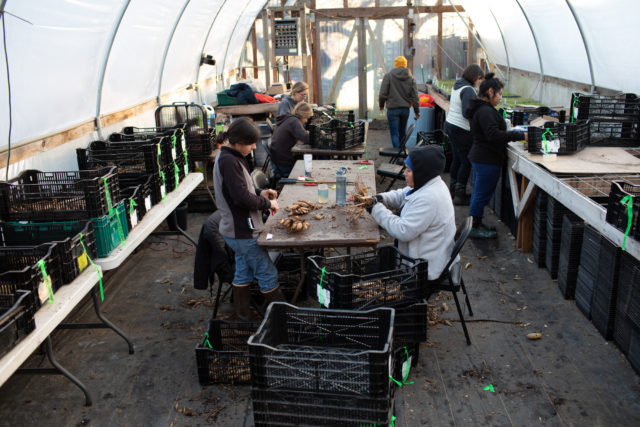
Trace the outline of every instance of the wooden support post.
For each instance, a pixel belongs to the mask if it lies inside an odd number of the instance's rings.
[[[255,20],[251,30],[252,53],[253,67],[253,75],[254,79],[258,79],[258,72],[257,49],[257,44],[256,25]]]
[[[475,63],[474,46],[474,40],[472,31],[470,31],[469,30],[468,34],[467,65],[467,66],[473,63]],[[473,31],[473,23],[469,21],[469,28]]]
[[[337,71],[335,76],[334,76],[327,103],[335,102],[335,94],[340,81],[340,80],[345,63],[351,48],[352,43],[357,30],[357,20],[355,24],[354,22],[354,27],[351,33],[346,47],[342,57]]]
[[[531,252],[532,248],[533,232],[533,215],[534,211],[532,207],[533,203],[526,203],[527,200],[522,200],[524,205],[520,215],[518,218],[518,226],[516,247],[520,249],[522,253],[526,253]],[[525,194],[528,191],[531,184],[527,178],[523,176],[521,182],[521,194]],[[532,196],[528,200],[533,200]],[[530,188],[536,187],[534,186]]]
[[[300,32],[300,48],[302,63],[302,67],[303,81],[308,82],[309,79],[307,63],[307,31],[306,12],[304,7],[302,7],[299,12]]]
[[[321,68],[319,34],[318,28],[319,24],[319,17],[314,13],[315,20],[312,24],[312,66],[313,74],[312,72],[313,80],[313,102],[319,105],[322,104],[322,72]],[[311,6],[313,10],[315,10],[316,4],[316,0],[312,0]]]
[[[442,79],[442,60],[443,38],[443,19],[442,12],[438,12],[437,29],[437,45],[438,45],[436,53],[436,65],[437,75],[438,79]],[[442,0],[438,0],[437,6],[442,6]]]
[[[265,79],[265,83],[267,90],[271,85],[271,73],[270,75],[271,67],[271,55],[269,31],[268,20],[268,15],[266,11],[263,11],[261,15],[262,19],[263,27],[263,35],[264,53],[263,52],[264,59]]]
[[[367,98],[367,60],[366,51],[367,47],[366,42],[366,32],[364,20],[366,18],[360,18],[356,21],[358,26],[358,77],[359,99],[359,119],[366,119],[368,107]]]

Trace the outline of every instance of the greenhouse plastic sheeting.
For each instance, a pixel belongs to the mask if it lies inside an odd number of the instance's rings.
[[[626,92],[640,93],[640,83],[635,75],[640,63],[640,50],[634,46],[640,38],[640,26],[637,21],[640,16],[640,2],[629,0],[606,1],[600,0],[483,0],[462,0],[456,3],[461,4],[471,19],[487,51],[489,58],[499,64],[539,74],[541,69],[533,34],[535,32],[545,75],[591,85],[587,53],[587,47],[590,53],[596,86]],[[582,28],[586,42],[586,47],[579,32],[578,21]],[[573,7],[577,19],[574,18],[569,5]],[[533,33],[525,17],[525,12],[533,29]],[[504,44],[500,31],[504,34]]]

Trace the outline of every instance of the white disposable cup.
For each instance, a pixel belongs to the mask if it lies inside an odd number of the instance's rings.
[[[310,154],[304,154],[303,159],[304,157],[304,165],[305,173],[306,175],[310,175],[312,172],[312,155]]]

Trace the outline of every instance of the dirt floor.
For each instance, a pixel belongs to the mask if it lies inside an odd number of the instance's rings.
[[[472,344],[467,347],[452,299],[447,294],[430,298],[432,315],[443,320],[428,329],[428,342],[421,344],[418,365],[410,372],[409,383],[396,391],[396,426],[441,425],[640,425],[640,379],[613,341],[605,341],[572,301],[565,301],[546,271],[535,266],[532,254],[523,254],[514,248],[515,241],[505,225],[487,211],[486,222],[496,226],[500,235],[495,241],[468,241],[462,252],[464,276],[475,316],[467,318]],[[152,236],[118,269],[106,276],[103,313],[130,336],[135,346],[135,354],[129,356],[125,342],[109,329],[55,331],[52,337],[57,360],[86,384],[93,396],[93,406],[85,407],[82,392],[64,377],[13,375],[0,389],[0,426],[46,425],[57,426],[251,426],[253,421],[249,386],[199,385],[194,350],[204,335],[212,310],[211,292],[194,290],[192,276],[195,248],[172,237]],[[375,148],[389,139],[386,131],[372,130],[369,134],[370,159],[375,157]],[[188,232],[195,238],[207,214],[190,214]],[[72,318],[92,321],[95,317],[89,301],[72,314]],[[49,366],[43,354],[35,353],[24,366]],[[469,214],[466,207],[455,207],[458,224]],[[223,304],[220,317],[228,317],[232,312],[228,297]],[[540,332],[543,338],[533,342],[525,337],[530,332]]]

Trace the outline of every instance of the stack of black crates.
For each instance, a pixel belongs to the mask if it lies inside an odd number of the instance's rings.
[[[536,193],[533,221],[533,239],[532,243],[534,259],[538,267],[542,268],[545,267],[546,255],[546,233],[548,194],[540,189]]]
[[[353,121],[347,121],[334,118],[324,123],[318,124],[311,123],[308,127],[309,133],[309,142],[312,147],[321,149],[344,150],[360,145],[364,144],[365,132],[365,121],[361,120]]]
[[[590,140],[589,145],[598,146],[621,146],[632,147],[640,145],[640,100],[636,95],[631,93],[616,95],[598,95],[574,93],[571,100],[570,120],[574,122],[578,120],[589,120],[590,128]]]
[[[545,265],[552,279],[556,279],[558,274],[558,267],[563,221],[563,216],[571,211],[552,197],[547,197],[547,207],[546,211],[547,215],[546,226],[546,233]]]
[[[44,172],[28,169],[14,179],[0,183],[0,311],[3,325],[0,335],[0,354],[6,353],[36,327],[33,316],[42,305],[54,300],[53,293],[62,286],[70,283],[90,265],[92,259],[97,257],[95,228],[92,219],[108,216],[119,199],[119,188],[115,166],[94,171]]]
[[[582,246],[580,257],[580,264],[576,281],[575,296],[576,305],[587,318],[591,320],[591,308],[595,282],[597,274],[599,258],[600,244],[603,237],[596,229],[587,224],[584,229]]]
[[[608,340],[612,338],[615,313],[615,307],[619,273],[619,266],[621,250],[615,244],[605,237],[602,237],[598,254],[597,267],[597,271],[594,283],[592,303],[591,304],[591,314],[592,322],[603,336]]]
[[[584,221],[573,214],[566,214],[563,219],[559,259],[558,266],[558,285],[564,298],[573,300],[575,291],[576,283],[580,261],[580,255],[582,244],[584,229]]]
[[[633,257],[623,252],[620,262],[620,268],[616,306],[615,325],[613,335],[613,339],[628,358],[635,370],[640,372],[640,262]]]
[[[394,310],[389,308],[377,308],[361,311],[314,308],[300,308],[284,303],[271,303],[258,330],[248,341],[251,367],[251,391],[253,403],[254,424],[258,426],[391,425],[394,407],[393,402],[394,387],[389,380],[394,330]]]

